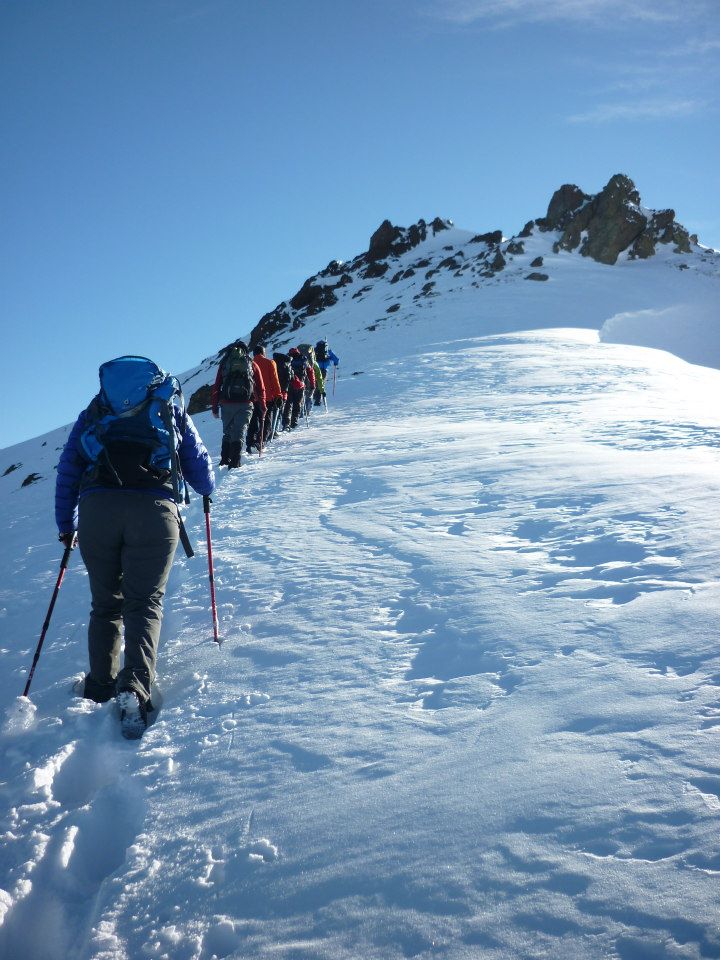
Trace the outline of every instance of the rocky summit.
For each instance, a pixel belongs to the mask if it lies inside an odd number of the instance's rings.
[[[562,233],[556,244],[556,250],[579,250],[583,256],[588,256],[601,263],[613,265],[623,251],[629,251],[630,258],[647,258],[654,254],[658,243],[674,243],[677,253],[691,253],[691,244],[697,244],[697,237],[689,235],[688,231],[675,221],[675,212],[669,209],[657,212],[643,209],[635,184],[626,175],[616,174],[596,196],[588,196],[576,185],[564,185],[552,196],[546,217],[535,222],[542,231],[558,231]]]
[[[544,286],[555,279],[547,260],[558,255],[580,256],[611,267],[619,262],[647,260],[664,250],[679,269],[689,269],[688,260],[701,267],[710,260],[715,273],[719,256],[706,248],[677,221],[673,209],[656,211],[645,208],[634,182],[627,176],[618,172],[597,195],[588,194],[575,184],[564,184],[552,195],[545,216],[528,221],[519,233],[508,238],[500,228],[480,233],[458,230],[451,220],[436,218],[428,222],[422,219],[409,227],[399,227],[385,219],[370,238],[367,250],[350,261],[333,260],[322,270],[308,278],[295,294],[264,315],[250,332],[249,345],[265,344],[280,349],[306,338],[299,332],[308,324],[316,334],[327,324],[325,318],[347,313],[369,298],[390,301],[384,312],[396,318],[445,292],[451,279],[453,290],[468,288],[471,295],[499,282],[538,281]],[[210,390],[206,384],[191,395],[190,413],[208,409]],[[385,319],[380,316],[366,330],[374,331]],[[207,363],[216,362],[222,350]]]

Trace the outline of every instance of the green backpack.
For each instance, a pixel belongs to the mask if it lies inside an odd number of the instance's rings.
[[[252,364],[248,352],[240,346],[236,345],[230,348],[222,362],[222,377],[220,389],[220,398],[228,402],[239,403],[245,403],[251,401],[254,388],[254,384]]]

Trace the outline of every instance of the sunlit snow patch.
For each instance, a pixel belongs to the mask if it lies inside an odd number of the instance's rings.
[[[7,707],[5,713],[5,719],[2,730],[4,734],[12,736],[21,734],[34,728],[37,722],[37,707],[28,697],[20,696]]]

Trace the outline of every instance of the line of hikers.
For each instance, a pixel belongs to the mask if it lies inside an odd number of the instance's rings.
[[[248,454],[255,448],[260,452],[279,432],[295,429],[301,417],[308,417],[313,406],[327,406],[326,379],[330,366],[337,368],[339,359],[323,339],[314,347],[306,343],[290,349],[288,353],[274,352],[272,359],[267,357],[264,346],[256,346],[251,360],[247,345],[240,339],[227,347],[221,358],[212,390],[211,404],[213,416],[222,418],[223,430],[220,465],[232,469],[240,466],[243,446]]]
[[[178,543],[182,542],[188,556],[193,555],[178,507],[188,501],[186,482],[203,498],[209,531],[209,504],[216,482],[211,458],[185,407],[179,381],[145,357],[123,356],[100,366],[100,390],[73,426],[58,463],[55,496],[55,514],[60,540],[65,548],[61,572],[26,687],[27,694],[57,592],[72,549],[78,545],[87,570],[92,601],[88,629],[89,670],[77,691],[85,698],[101,703],[116,699],[123,736],[133,739],[142,736],[153,708],[150,699],[155,673],[165,590]],[[323,340],[314,349],[305,344],[267,359],[263,347],[256,347],[252,361],[245,344],[238,340],[223,352],[212,394],[212,413],[222,416],[224,430],[220,464],[239,467],[242,446],[262,448],[281,429],[295,428],[301,415],[308,416],[312,405],[327,404],[325,384],[330,365],[337,367],[339,360]]]

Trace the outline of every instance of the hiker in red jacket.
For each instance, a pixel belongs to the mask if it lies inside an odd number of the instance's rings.
[[[286,429],[295,429],[304,403],[305,392],[311,376],[314,389],[314,374],[312,370],[298,348],[294,347],[289,350],[289,355],[291,363],[291,377],[287,393],[287,398],[283,418],[283,424]]]

